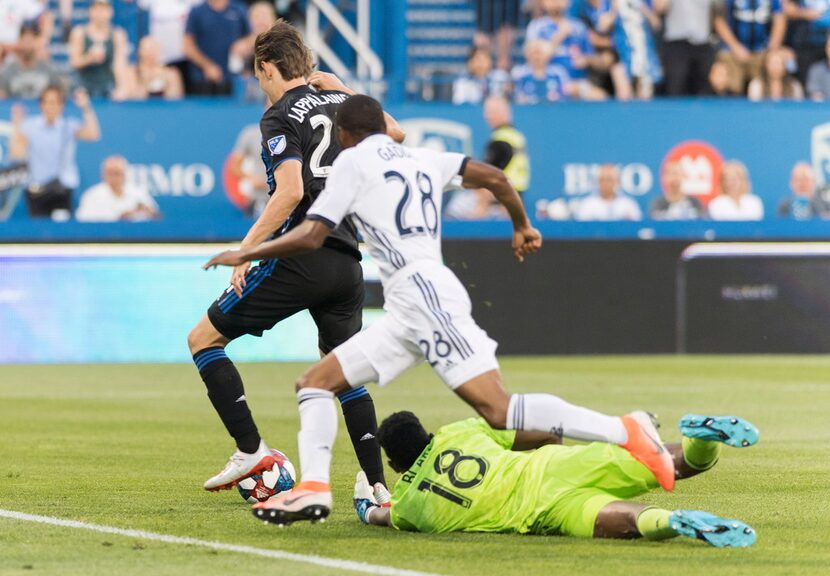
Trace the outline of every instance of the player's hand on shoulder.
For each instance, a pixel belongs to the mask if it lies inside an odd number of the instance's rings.
[[[241,267],[250,265],[248,264],[240,250],[227,250],[211,258],[207,263],[203,265],[203,269],[207,270],[219,266],[237,266]],[[236,274],[236,269],[233,273]]]
[[[527,226],[523,228],[515,230],[513,235],[512,246],[516,258],[522,263],[525,256],[536,252],[542,247],[542,235],[538,230],[531,226]]]
[[[365,524],[369,524],[369,514],[372,509],[379,507],[372,487],[369,483],[366,473],[361,470],[357,475],[354,490],[354,505],[358,518]]]
[[[308,84],[319,90],[333,90],[345,92],[351,94],[353,93],[335,74],[318,71],[314,71],[308,78]]]

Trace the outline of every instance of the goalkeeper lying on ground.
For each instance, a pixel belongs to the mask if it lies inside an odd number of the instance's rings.
[[[700,511],[670,511],[626,501],[659,486],[652,473],[618,446],[602,443],[561,447],[557,438],[544,434],[491,429],[482,419],[469,419],[442,427],[435,436],[428,434],[412,412],[398,412],[386,418],[377,435],[393,469],[403,474],[391,495],[378,483],[374,491],[360,471],[355,488],[355,508],[362,522],[405,530],[436,533],[459,531],[555,534],[589,537],[666,539],[681,535],[700,539],[716,547],[743,547],[752,545],[756,538],[754,530],[742,522],[722,518]],[[756,443],[759,435],[754,426],[740,418],[687,415],[680,421],[683,443],[665,445],[674,457],[678,478],[688,478],[711,468],[717,462],[722,444],[741,448]]]

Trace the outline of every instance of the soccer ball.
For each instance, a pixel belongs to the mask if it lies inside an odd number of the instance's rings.
[[[294,486],[296,474],[294,466],[284,454],[277,450],[271,449],[272,454],[276,461],[272,468],[246,478],[238,482],[237,489],[244,500],[251,504],[263,502],[280,493],[289,490]]]

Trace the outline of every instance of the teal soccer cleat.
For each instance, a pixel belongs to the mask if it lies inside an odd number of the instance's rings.
[[[751,446],[757,443],[759,438],[759,431],[754,425],[742,418],[734,416],[707,416],[692,414],[687,414],[680,419],[679,426],[682,435],[687,437],[720,442],[730,446],[738,448]]]
[[[670,517],[670,527],[680,535],[702,540],[715,547],[721,548],[728,547],[749,547],[755,543],[757,536],[753,528],[742,522],[737,520],[721,518],[706,512],[689,510],[675,510]]]

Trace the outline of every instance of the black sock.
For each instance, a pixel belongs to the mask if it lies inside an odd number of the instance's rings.
[[[381,457],[380,446],[376,437],[377,433],[377,420],[373,401],[365,387],[361,386],[338,396],[356,456],[362,469],[366,473],[369,483],[373,485],[378,482],[385,484],[383,465]]]
[[[224,348],[215,347],[202,350],[193,355],[193,359],[208,390],[208,397],[229,433],[234,439],[239,450],[248,453],[254,453],[258,448],[261,439],[245,398],[243,383],[235,366],[225,354]]]

